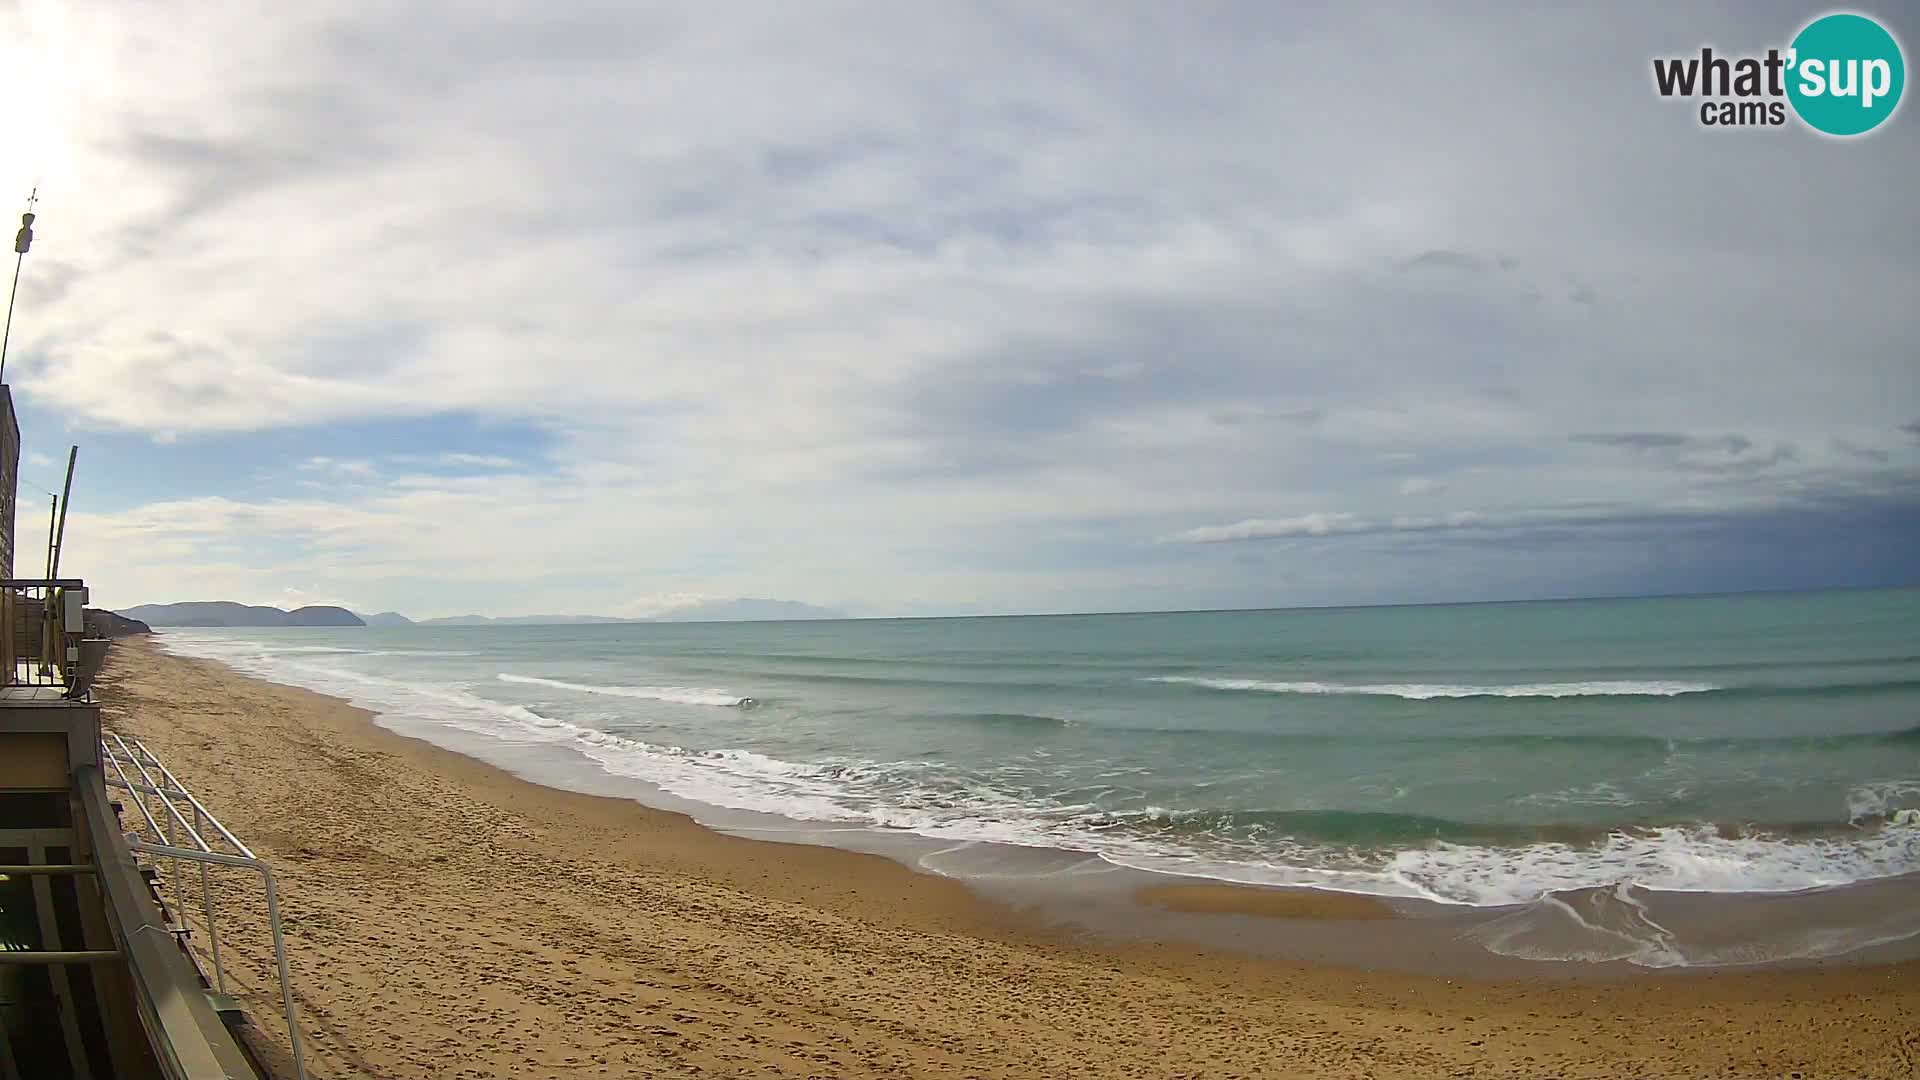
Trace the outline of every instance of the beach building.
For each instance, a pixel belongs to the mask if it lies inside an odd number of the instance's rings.
[[[13,406],[9,387],[0,383],[0,577],[9,578],[13,576],[14,539],[18,482],[18,467],[21,447],[20,434]]]
[[[304,1076],[282,950],[279,968],[294,1060],[270,1047],[225,990],[211,873],[253,874],[265,885],[275,943],[280,942],[271,872],[140,743],[104,734],[91,684],[108,647],[102,636],[91,634],[82,579],[15,579],[15,504],[20,438],[9,390],[0,384],[0,476],[6,499],[0,517],[0,553],[8,574],[0,586],[0,809],[0,1080],[236,1080]]]

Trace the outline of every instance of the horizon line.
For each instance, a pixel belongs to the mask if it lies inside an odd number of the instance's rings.
[[[651,616],[630,617],[568,614],[490,616],[471,614],[414,619],[390,608],[373,614],[399,614],[414,626],[449,620],[482,619],[494,622],[517,621],[524,625],[565,625],[594,626],[676,623],[684,625],[719,625],[735,623],[807,623],[1039,618],[1107,617],[1111,616],[1326,611],[1561,603],[1612,600],[1699,599],[1745,596],[1773,596],[1844,592],[1897,591],[1920,588],[1920,580],[1896,584],[1854,585],[1648,593],[1621,593],[1446,601],[1304,604],[1280,606],[1124,609],[1041,612],[1001,612],[939,615],[843,615],[803,618],[697,619],[678,620]],[[182,627],[164,629],[353,629],[357,627]],[[250,605],[235,601],[177,601],[164,604],[136,604],[129,607],[162,607],[185,603],[233,603],[239,606],[274,608],[274,605]],[[365,620],[367,616],[346,605],[318,604],[292,609],[274,609],[291,612],[304,608],[333,607]],[[543,618],[588,621],[544,623],[525,621]],[[128,618],[123,609],[104,609]]]

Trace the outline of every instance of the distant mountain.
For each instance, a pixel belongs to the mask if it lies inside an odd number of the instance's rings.
[[[350,611],[336,606],[305,606],[289,612],[275,607],[243,605],[231,602],[185,602],[172,604],[143,605],[122,610],[119,615],[154,626],[167,627],[258,627],[267,626],[348,627],[365,626],[364,622]]]
[[[329,605],[309,605],[289,611],[287,625],[298,626],[366,626],[364,622],[350,610],[341,607]]]
[[[758,598],[738,598],[729,600],[712,600],[655,615],[650,621],[681,622],[766,621],[828,619],[845,618],[845,612],[796,601]]]
[[[89,636],[109,639],[130,636],[151,634],[151,629],[146,623],[105,610],[88,608],[84,610],[85,625]]]
[[[719,622],[835,619],[846,617],[844,612],[803,602],[766,598],[710,599],[643,618],[559,614],[498,617],[466,615],[414,621],[393,610],[364,616],[336,606],[308,606],[291,611],[265,606],[251,606],[228,602],[189,602],[131,607],[117,614],[154,627],[181,627],[370,626],[379,628],[556,625],[591,625],[648,622]]]
[[[457,616],[420,620],[414,625],[425,626],[480,626],[609,624],[636,621],[614,617],[569,615],[536,615],[512,617],[491,617],[475,615]]]

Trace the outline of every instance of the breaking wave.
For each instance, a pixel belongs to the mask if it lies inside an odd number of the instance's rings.
[[[667,686],[612,686],[585,684],[503,672],[497,674],[497,680],[512,684],[531,685],[582,693],[651,700],[690,705],[730,707],[754,704],[756,699],[740,696],[725,690]]]
[[[1393,734],[1396,741],[1604,749],[1606,760],[1642,768],[1638,757],[1762,743],[1786,752],[1853,748],[1867,763],[1803,815],[1827,820],[1692,821],[1684,801],[1660,803],[1603,784],[1568,790],[1558,802],[1620,807],[1594,817],[1638,824],[1514,824],[1423,815],[1337,808],[1391,803],[1346,791],[1329,798],[1333,808],[1286,808],[1294,793],[1285,790],[1264,809],[1170,809],[1107,799],[1094,785],[1064,791],[1055,768],[1086,739],[1125,739],[1133,732],[1046,714],[1082,715],[1068,699],[981,698],[934,712],[879,714],[970,726],[969,739],[1000,754],[1055,752],[1011,768],[1002,757],[941,758],[939,739],[914,727],[906,749],[821,758],[822,749],[846,750],[847,740],[702,747],[681,742],[748,742],[740,725],[714,720],[724,714],[593,702],[624,698],[691,706],[739,707],[755,703],[729,690],[698,686],[598,684],[492,670],[515,660],[469,665],[469,682],[391,676],[353,670],[346,649],[266,649],[234,642],[168,637],[164,647],[226,661],[243,671],[351,698],[409,734],[451,729],[517,745],[559,746],[604,773],[711,806],[964,842],[990,842],[1080,851],[1116,866],[1249,884],[1318,888],[1489,909],[1480,940],[1494,952],[1554,959],[1570,933],[1584,943],[1579,957],[1658,966],[1755,962],[1740,955],[1696,952],[1671,940],[1645,893],[1791,893],[1920,874],[1920,780],[1906,779],[1920,725],[1870,732],[1717,734],[1690,738],[1598,731],[1557,734],[1439,728]],[[1151,681],[1235,693],[1384,696],[1412,700],[1464,698],[1665,697],[1733,691],[1705,681],[1617,679],[1514,684],[1289,682],[1166,675]],[[1316,753],[1309,744],[1372,742],[1366,731],[1291,732],[1194,728],[1190,734],[1283,741],[1270,756],[1234,744],[1210,750],[1250,767]],[[1900,921],[1779,945],[1789,956],[1830,955],[1919,931]],[[549,689],[529,706],[489,698],[500,684]],[[1141,695],[1135,666],[1117,677],[1157,720],[1168,695]],[[755,727],[775,732],[787,709],[774,709]],[[1148,727],[1140,734],[1183,734],[1183,728]],[[677,728],[653,717],[691,717]]]
[[[1725,688],[1709,683],[1656,680],[1642,681],[1617,680],[1503,685],[1472,685],[1407,683],[1385,684],[1346,684],[1311,681],[1271,681],[1248,679],[1177,676],[1156,676],[1146,681],[1197,686],[1215,690],[1291,694],[1388,696],[1414,700],[1489,697],[1514,698],[1549,698],[1599,696],[1650,696],[1665,697],[1718,691]]]

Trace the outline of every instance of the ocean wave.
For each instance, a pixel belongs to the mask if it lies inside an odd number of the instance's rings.
[[[1670,824],[1628,828],[1539,828],[1386,813],[1312,809],[1222,811],[1163,809],[1121,815],[1091,805],[1051,802],[1001,775],[964,772],[933,761],[793,760],[742,747],[695,749],[636,732],[618,733],[489,698],[467,687],[384,678],[309,659],[255,654],[237,660],[240,669],[342,695],[383,714],[391,727],[431,737],[443,727],[496,739],[557,744],[604,771],[701,804],[864,828],[906,831],[942,840],[1004,843],[1084,852],[1121,867],[1252,884],[1321,888],[1476,907],[1539,905],[1581,890],[1631,888],[1678,892],[1785,893],[1920,873],[1920,819],[1899,811],[1920,808],[1920,781],[1894,779],[1859,785],[1846,802],[1851,826],[1841,821],[1753,825]],[[1524,949],[1523,934],[1503,941],[1501,948]],[[1915,738],[1910,729],[1875,737]],[[700,691],[733,702],[741,700],[719,691]]]
[[[586,684],[509,673],[497,673],[498,680],[506,683],[539,686],[582,693],[661,701],[680,704],[730,707],[757,704],[757,699],[741,696],[724,690],[688,687],[662,686],[613,686]]]
[[[1842,671],[1863,669],[1877,671],[1899,670],[1920,665],[1920,655],[1905,653],[1882,654],[1821,658],[1797,657],[1784,662],[1778,658],[1743,660],[1716,659],[1691,662],[1666,658],[1661,661],[1662,670],[1677,673],[1697,672],[1712,673],[1731,671],[1774,673],[1785,668],[1794,671]],[[1597,675],[1616,675],[1628,677],[1639,674],[1639,670],[1614,667],[1596,667],[1591,669]]]
[[[1901,779],[1866,782],[1855,787],[1848,793],[1847,804],[1850,822],[1861,823],[1893,818],[1896,814],[1920,812],[1920,780]]]
[[[914,673],[912,665],[904,665],[908,669],[884,674],[863,675],[846,672],[826,672],[780,671],[776,674],[783,681],[822,687],[842,686],[853,687],[890,687],[935,690],[947,689],[977,691],[984,686],[999,690],[1022,690],[1046,692],[1056,692],[1061,688],[1058,682],[1029,679],[969,678],[966,672],[956,672],[952,677],[936,677]]]
[[[1153,806],[1139,811],[1098,814],[1087,819],[1091,827],[1162,837],[1217,838],[1228,844],[1279,840],[1338,848],[1382,850],[1422,846],[1437,842],[1516,849],[1537,844],[1558,844],[1577,849],[1597,848],[1624,836],[1654,836],[1661,826],[1612,823],[1527,823],[1462,821],[1430,815],[1367,810],[1321,809],[1226,810],[1218,809],[1171,810]],[[1894,797],[1876,799],[1859,791],[1860,806],[1849,800],[1849,819],[1710,822],[1695,822],[1672,826],[1731,840],[1853,840],[1880,824],[1905,824],[1900,813],[1920,813],[1920,809],[1904,809],[1907,803],[1920,808],[1920,785],[1891,785]]]
[[[1837,822],[1786,823],[1770,828],[1739,825],[1678,825],[1629,829],[1528,827],[1456,822],[1413,815],[1332,811],[1148,811],[1120,816],[1087,806],[1045,806],[981,778],[940,777],[926,762],[794,762],[743,750],[693,751],[650,745],[593,732],[585,752],[610,772],[642,779],[679,796],[717,806],[916,833],[932,838],[1080,850],[1125,867],[1256,884],[1315,887],[1471,906],[1502,906],[1533,902],[1556,892],[1629,883],[1658,890],[1738,893],[1799,891],[1920,872],[1920,821],[1890,818],[1852,828]]]
[[[1622,732],[1586,731],[1544,732],[1468,732],[1436,731],[1392,734],[1393,744],[1427,746],[1464,746],[1542,750],[1592,748],[1655,754],[1740,748],[1789,748],[1807,750],[1836,750],[1862,746],[1920,743],[1920,725],[1894,730],[1813,734],[1795,733],[1736,736],[1672,736]],[[1286,731],[1185,727],[1126,728],[1132,734],[1177,735],[1186,738],[1217,738],[1305,746],[1378,745],[1383,739],[1378,733],[1341,731]]]
[[[240,638],[184,638],[177,631],[162,635],[156,635],[155,640],[164,650],[184,655],[223,659],[231,656],[313,658],[354,657],[420,657],[453,658],[475,656],[472,651],[405,648],[385,648],[373,649],[323,645],[284,645]]]
[[[1211,690],[1286,695],[1336,695],[1392,697],[1411,700],[1577,698],[1663,698],[1710,694],[1723,698],[1740,697],[1761,698],[1794,697],[1836,698],[1903,693],[1920,690],[1920,680],[1901,678],[1799,685],[1781,684],[1730,685],[1679,679],[1651,680],[1610,679],[1509,684],[1341,683],[1308,680],[1286,681],[1172,675],[1147,677],[1144,681],[1195,686]]]
[[[1022,791],[1002,789],[988,778],[944,776],[928,762],[792,761],[744,749],[686,749],[551,721],[540,726],[568,731],[567,743],[613,775],[632,777],[698,803],[802,819],[906,831],[941,839],[1081,850],[1118,865],[1256,884],[1325,888],[1470,906],[1503,906],[1533,902],[1556,892],[1628,884],[1659,890],[1711,892],[1790,892],[1920,872],[1920,822],[1890,819],[1851,829],[1837,822],[1789,823],[1770,829],[1731,825],[1680,825],[1626,829],[1509,827],[1406,815],[1332,811],[1189,812],[1148,810],[1130,819],[1085,806],[1038,806]]]
[[[1852,912],[1836,919],[1827,905],[1806,913],[1811,917],[1769,927],[1763,925],[1732,943],[1691,940],[1662,923],[1660,909],[1667,898],[1624,882],[1608,887],[1592,887],[1551,894],[1466,930],[1463,936],[1500,955],[1545,961],[1624,962],[1647,968],[1726,967],[1828,958],[1920,936],[1920,909],[1908,904],[1885,905],[1873,912]]]
[[[1710,683],[1651,680],[1618,680],[1500,685],[1472,685],[1405,683],[1379,684],[1347,684],[1312,681],[1272,681],[1248,679],[1181,676],[1155,676],[1145,681],[1196,686],[1217,690],[1281,694],[1388,696],[1414,700],[1489,697],[1512,698],[1550,698],[1596,696],[1650,696],[1665,697],[1717,691],[1725,688]]]
[[[1793,892],[1897,876],[1920,870],[1920,828],[1889,824],[1847,835],[1789,838],[1771,834],[1729,835],[1728,830],[1707,826],[1677,826],[1613,832],[1594,844],[1538,843],[1514,847],[1441,843],[1395,854],[1389,872],[1420,887],[1438,900],[1482,906],[1531,902],[1552,893],[1626,883],[1658,891],[1724,893]]]
[[[345,647],[314,645],[286,646],[255,645],[263,652],[274,654],[331,653],[348,654],[361,653],[365,650]]]
[[[466,650],[447,650],[403,648],[399,649],[366,650],[362,655],[379,656],[454,658],[472,657],[479,654]]]
[[[1038,729],[1067,727],[1073,724],[1072,720],[1048,715],[1011,712],[939,713],[928,718],[938,722],[959,722],[989,727],[1034,728]]]
[[[1387,812],[1325,809],[1275,810],[1174,810],[1152,807],[1140,811],[1099,815],[1088,820],[1093,828],[1124,830],[1159,836],[1273,837],[1332,845],[1380,847],[1423,843],[1432,840],[1513,844],[1556,837],[1573,843],[1605,836],[1608,830],[1602,827],[1529,826],[1465,822],[1425,815]]]
[[[1330,860],[1323,844],[1266,841],[1264,854],[1197,860],[1167,851],[1144,859],[1124,849],[1098,852],[1107,861],[1139,869],[1209,877],[1242,884],[1327,888],[1471,907],[1502,907],[1534,903],[1557,893],[1625,885],[1667,892],[1734,893],[1789,893],[1920,873],[1920,822],[1889,821],[1877,827],[1814,837],[1787,837],[1756,832],[1745,836],[1720,827],[1686,825],[1611,831],[1585,842],[1541,841],[1514,845],[1488,841],[1436,841],[1421,845],[1402,844],[1376,858],[1354,853]]]

